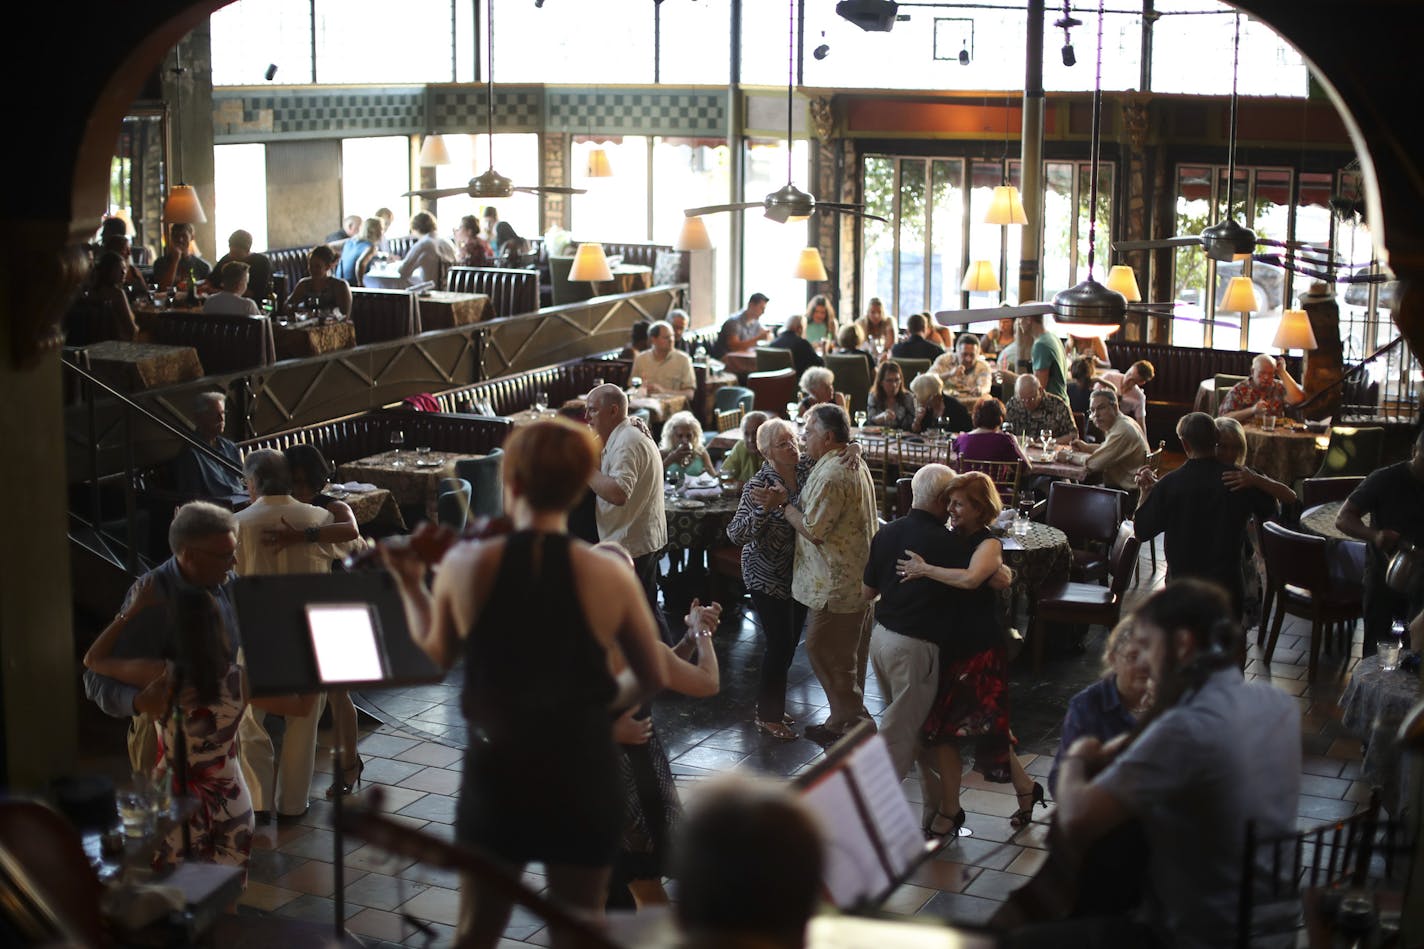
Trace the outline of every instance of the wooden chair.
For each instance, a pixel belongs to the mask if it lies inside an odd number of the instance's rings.
[[[1047,524],[1064,532],[1072,549],[1072,565],[1070,569],[1070,580],[1106,584],[1109,565],[1107,555],[1124,516],[1125,492],[1110,488],[1059,481],[1050,484],[1045,519]]]
[[[1268,587],[1266,602],[1275,604],[1274,619],[1264,615],[1257,636],[1258,647],[1265,633],[1267,621],[1271,620],[1270,634],[1264,648],[1263,661],[1269,665],[1286,614],[1311,619],[1310,650],[1307,677],[1314,679],[1320,648],[1323,628],[1337,628],[1342,649],[1348,650],[1348,638],[1343,635],[1363,613],[1362,587],[1332,579],[1329,570],[1326,539],[1289,530],[1273,522],[1267,522],[1261,526],[1261,546],[1266,568]]]
[[[883,433],[883,439],[870,442],[862,439],[862,458],[868,469],[876,491],[877,507],[881,517],[887,520],[893,517],[896,504],[895,461],[898,457],[900,432],[888,430]]]
[[[747,388],[753,392],[753,404],[761,411],[767,412],[769,416],[787,418],[786,404],[796,401],[797,385],[797,375],[794,369],[789,366],[773,371],[761,371],[750,373],[747,379]]]
[[[1217,373],[1213,378],[1213,394],[1210,404],[1210,413],[1214,416],[1218,413],[1221,402],[1229,391],[1237,384],[1246,380],[1250,377],[1223,373]]]
[[[909,513],[913,506],[912,477],[899,477],[895,483],[895,493],[893,513],[895,518],[902,517]]]
[[[999,492],[1004,507],[1012,507],[1016,502],[1023,471],[1022,461],[984,461],[959,458],[954,467],[961,474],[971,471],[980,471],[988,475]]]
[[[1040,670],[1048,624],[1054,622],[1079,625],[1098,624],[1111,628],[1119,619],[1124,594],[1133,575],[1140,544],[1131,521],[1123,521],[1119,527],[1109,555],[1111,582],[1107,587],[1093,583],[1068,582],[1051,589],[1040,589],[1032,623],[1033,670],[1036,674]]]
[[[713,395],[713,419],[715,431],[704,431],[704,444],[708,444],[719,434],[731,428],[720,428],[723,415],[733,410],[739,411],[736,425],[740,425],[746,414],[753,410],[754,402],[754,393],[749,389],[739,386],[722,386]]]
[[[1344,477],[1306,478],[1301,483],[1300,501],[1302,508],[1306,510],[1329,502],[1344,501],[1364,479],[1363,475]]]
[[[903,434],[894,441],[895,450],[893,460],[898,467],[898,475],[909,478],[922,467],[935,463],[948,465],[951,445],[948,440],[935,440],[927,436],[923,437],[910,434]]]
[[[743,410],[739,406],[732,409],[715,412],[716,431],[720,434],[738,428],[742,423],[744,416]]]
[[[1285,936],[1298,930],[1307,916],[1300,905],[1303,898],[1317,898],[1328,890],[1340,891],[1346,887],[1369,889],[1372,880],[1394,887],[1404,885],[1408,872],[1411,843],[1405,821],[1380,818],[1380,789],[1372,788],[1367,807],[1349,817],[1306,830],[1274,836],[1261,836],[1253,820],[1246,823],[1238,899],[1237,937],[1234,945],[1240,949],[1263,943],[1263,937]]]
[[[757,346],[754,350],[757,372],[769,372],[785,368],[794,368],[794,362],[790,350],[767,346]]]

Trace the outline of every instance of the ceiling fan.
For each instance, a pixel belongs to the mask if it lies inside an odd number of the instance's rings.
[[[796,187],[792,182],[793,102],[796,1],[789,0],[791,26],[788,49],[787,120],[787,184],[758,201],[725,204],[685,209],[685,215],[690,218],[716,212],[745,210],[760,207],[765,208],[765,217],[779,223],[795,223],[804,221],[817,211],[826,211],[857,216],[888,223],[885,218],[865,212],[863,204],[818,201],[815,196]]]
[[[1355,267],[1337,256],[1327,247],[1323,249],[1305,242],[1276,240],[1258,237],[1254,231],[1237,222],[1232,215],[1237,127],[1237,83],[1240,37],[1240,14],[1236,13],[1233,46],[1233,75],[1230,108],[1226,210],[1224,219],[1203,229],[1199,235],[1183,235],[1152,240],[1113,242],[1112,249],[1117,253],[1180,247],[1200,246],[1210,259],[1227,263],[1242,255],[1250,255],[1254,260],[1327,282],[1352,283],[1376,283],[1388,278],[1375,273],[1350,273]],[[1257,246],[1281,248],[1285,253],[1256,253]]]
[[[509,198],[515,193],[548,194],[584,194],[587,190],[561,186],[516,186],[511,179],[499,174],[493,167],[494,110],[493,47],[493,12],[494,0],[486,0],[487,26],[486,33],[488,42],[487,57],[487,139],[489,154],[488,170],[470,179],[466,186],[434,189],[418,189],[406,192],[402,196],[418,196],[429,199],[436,199],[464,195],[481,200]]]

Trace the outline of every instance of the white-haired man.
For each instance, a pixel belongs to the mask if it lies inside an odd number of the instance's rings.
[[[1035,438],[1045,429],[1050,431],[1054,439],[1065,444],[1077,437],[1077,430],[1070,407],[1065,400],[1044,391],[1035,375],[1025,373],[1016,379],[1014,386],[1015,395],[1005,405],[1005,430]]]
[[[180,494],[193,498],[229,499],[246,495],[241,474],[241,456],[235,444],[223,436],[225,424],[225,394],[214,391],[198,393],[193,407],[194,437],[230,464],[226,464],[191,446],[174,461],[175,486]]]
[[[1244,423],[1265,415],[1281,416],[1287,405],[1296,405],[1305,399],[1305,393],[1287,371],[1283,357],[1273,357],[1263,353],[1253,359],[1250,377],[1234,386],[1222,400],[1217,413],[1219,417],[1229,417]]]
[[[667,622],[657,602],[658,566],[661,551],[668,541],[663,493],[663,468],[661,454],[651,437],[629,422],[627,396],[620,387],[607,383],[591,391],[585,404],[588,421],[603,443],[599,470],[591,474],[590,487],[596,497],[596,518],[600,542],[618,542],[634,559],[634,566],[664,641],[672,646]]]
[[[696,386],[695,374],[689,355],[675,348],[675,330],[668,321],[656,321],[649,327],[648,334],[650,348],[636,355],[631,368],[631,376],[641,378],[647,391],[652,394],[675,394],[690,398],[694,393]]]

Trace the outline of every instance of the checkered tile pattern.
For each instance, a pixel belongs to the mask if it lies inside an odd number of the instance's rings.
[[[422,90],[407,88],[396,89],[371,88],[362,90],[340,89],[318,92],[269,93],[258,95],[226,94],[218,90],[214,95],[215,141],[220,144],[232,141],[249,141],[266,137],[322,134],[410,134],[424,131]],[[234,122],[234,99],[241,104],[241,126]]]
[[[549,129],[579,133],[673,134],[684,136],[724,136],[726,131],[725,97],[717,93],[698,91],[676,92],[625,90],[598,92],[550,90],[548,94],[548,125]]]
[[[438,130],[453,131],[480,131],[487,125],[485,86],[465,85],[451,85],[431,88],[430,95],[433,120],[430,126]],[[544,107],[542,90],[538,87],[496,87],[494,102],[497,132],[536,132],[540,130]]]

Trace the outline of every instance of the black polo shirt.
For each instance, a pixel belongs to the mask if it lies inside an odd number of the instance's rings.
[[[896,343],[892,348],[891,354],[892,358],[923,359],[933,360],[944,354],[943,348],[921,336],[911,335],[905,340]]]
[[[1349,495],[1348,502],[1363,514],[1369,514],[1372,528],[1398,531],[1403,538],[1417,544],[1424,543],[1424,482],[1414,476],[1410,469],[1410,462],[1404,461],[1374,471]]]
[[[961,568],[967,566],[970,552],[964,541],[928,512],[913,508],[910,513],[885,525],[874,536],[863,578],[865,585],[878,590],[881,596],[875,606],[875,621],[897,633],[943,646],[950,631],[950,619],[955,589],[925,577],[903,582],[896,572],[896,562],[905,556],[905,550],[913,550],[932,565]]]

